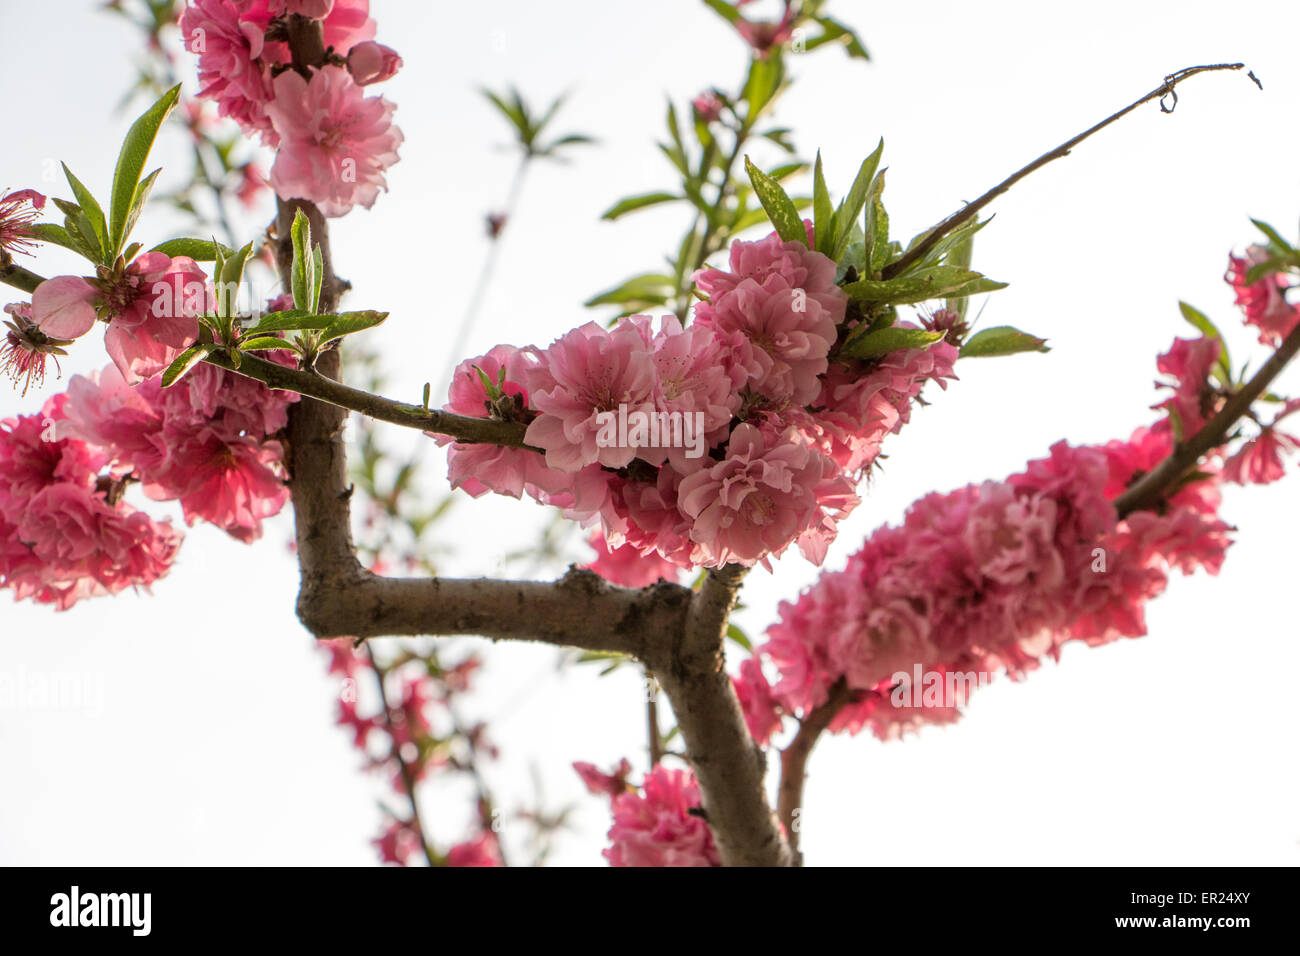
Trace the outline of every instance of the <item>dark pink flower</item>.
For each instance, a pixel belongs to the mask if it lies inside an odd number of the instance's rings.
[[[700,816],[691,812],[700,807],[700,794],[693,775],[683,770],[667,770],[660,765],[647,774],[642,793],[629,792],[615,798],[613,804],[613,823],[608,835],[612,845],[603,854],[612,866],[663,867],[720,866],[721,862],[708,826]]]
[[[1284,476],[1285,470],[1282,459],[1282,454],[1300,449],[1300,440],[1291,435],[1280,432],[1271,426],[1262,430],[1257,437],[1247,442],[1224,462],[1222,476],[1224,480],[1240,484],[1267,484],[1278,480]]]
[[[611,773],[602,772],[591,763],[575,762],[572,767],[578,774],[589,791],[596,795],[608,796],[612,799],[633,789],[628,782],[633,767],[627,759],[623,758]]]
[[[1224,279],[1234,288],[1237,304],[1242,308],[1246,323],[1255,327],[1260,331],[1259,340],[1262,344],[1276,346],[1300,321],[1300,310],[1288,303],[1284,295],[1290,287],[1281,274],[1268,274],[1250,284],[1246,284],[1246,275],[1252,266],[1265,262],[1269,257],[1268,251],[1262,246],[1250,246],[1245,257],[1229,256],[1229,269]]]

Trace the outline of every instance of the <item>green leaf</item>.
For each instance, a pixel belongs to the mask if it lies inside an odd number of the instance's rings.
[[[753,648],[750,640],[744,631],[735,624],[728,624],[727,637],[734,642],[752,653]]]
[[[764,174],[746,157],[745,167],[758,198],[779,236],[785,241],[797,240],[807,245],[808,241],[805,227],[794,203],[777,181]]]
[[[970,338],[960,349],[959,357],[995,357],[1027,352],[1050,352],[1045,339],[1039,338],[1009,326],[1000,326],[981,330]]]
[[[857,222],[858,217],[864,206],[883,152],[883,137],[874,152],[863,161],[852,186],[835,213],[836,231],[831,258],[838,261],[848,246],[852,232]]]
[[[312,262],[313,266],[312,279],[312,291],[311,306],[312,310],[318,312],[320,307],[320,301],[324,272],[323,254],[320,244],[312,246]]]
[[[623,306],[636,304],[657,305],[661,304],[676,293],[677,287],[676,280],[671,276],[650,273],[632,277],[620,285],[599,294],[586,301],[583,305],[590,307],[613,304]]]
[[[1184,301],[1179,301],[1179,307],[1182,317],[1206,337],[1217,340],[1220,344],[1220,349],[1217,364],[1217,368],[1223,385],[1233,385],[1232,367],[1227,343],[1217,326],[1205,315]]]
[[[817,152],[814,168],[814,194],[813,198],[814,220],[814,250],[829,255],[832,251],[831,244],[833,234],[837,232],[835,218],[824,176],[820,151]]]
[[[172,257],[183,256],[199,261],[212,261],[216,259],[218,250],[225,256],[233,255],[235,251],[209,239],[185,238],[177,238],[158,244],[149,251],[161,252]]]
[[[843,24],[828,16],[818,16],[813,18],[823,29],[823,35],[805,42],[804,51],[809,52],[829,42],[838,42],[843,45],[850,58],[869,60],[869,55],[865,47],[855,32]]]
[[[254,351],[284,349],[294,349],[295,345],[287,340],[272,336],[259,336],[239,341],[238,348],[244,351]]]
[[[885,183],[885,170],[880,170],[873,179],[866,204],[866,223],[864,228],[867,257],[866,267],[868,274],[875,274],[887,263],[890,251],[889,244],[889,219],[884,207],[882,196]]]
[[[867,303],[911,304],[934,299],[963,297],[1007,287],[1005,283],[996,282],[972,271],[952,266],[937,266],[921,274],[909,274],[886,280],[863,279],[845,286],[844,291],[853,299]]]
[[[161,125],[178,101],[181,86],[177,85],[169,90],[133,123],[125,138],[117,162],[114,174],[110,207],[110,223],[109,250],[114,257],[125,241],[128,219],[136,198],[142,172]]]
[[[61,164],[66,177],[77,201],[90,226],[102,252],[102,261],[107,265],[116,257],[117,247],[113,248],[111,256],[108,247],[109,241],[107,227],[102,209],[88,189],[79,181],[65,164]]]
[[[738,22],[741,18],[740,12],[726,0],[704,0],[705,4],[708,6],[729,23],[734,24]]]
[[[309,218],[298,208],[291,227],[291,237],[293,248],[293,257],[291,273],[291,291],[296,309],[311,312],[315,311],[311,299],[313,290],[315,286],[313,257],[310,251],[311,237]]]
[[[216,346],[211,343],[194,345],[188,348],[179,355],[163,373],[161,383],[163,387],[169,387],[196,365],[200,363]]]
[[[866,358],[886,354],[903,349],[925,348],[945,337],[942,331],[929,331],[918,329],[887,327],[858,336],[851,336],[839,350],[839,355],[860,358]]]
[[[743,92],[743,98],[747,105],[747,110],[744,122],[746,126],[753,126],[775,97],[783,81],[784,71],[779,50],[773,49],[767,57],[753,58]]]
[[[653,192],[626,198],[618,202],[602,214],[601,219],[613,221],[630,212],[650,206],[680,200],[683,196],[665,192]]]
[[[295,309],[272,312],[263,315],[256,324],[245,331],[245,335],[253,336],[273,332],[290,331],[308,329],[323,329],[328,327],[335,317],[317,315],[311,311]]]
[[[1269,239],[1271,244],[1277,249],[1289,253],[1294,253],[1295,251],[1289,243],[1278,233],[1276,229],[1266,222],[1252,218],[1251,222]]]
[[[123,243],[131,233],[137,223],[154,185],[162,170],[161,167],[156,169],[141,181],[137,189],[128,215],[123,234]],[[133,257],[127,256],[128,261]]]
[[[27,226],[26,228],[31,237],[37,241],[54,244],[81,254],[81,247],[71,234],[62,226],[52,223],[40,223]]]
[[[322,346],[336,339],[374,327],[385,321],[389,314],[388,312],[369,311],[354,311],[332,316],[332,321],[321,333],[319,343]]]

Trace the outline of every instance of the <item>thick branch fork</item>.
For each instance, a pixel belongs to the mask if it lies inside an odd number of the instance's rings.
[[[724,669],[724,638],[744,569],[732,567],[709,573],[698,592],[666,583],[638,591],[610,586],[590,572],[572,571],[558,582],[386,579],[360,567],[351,534],[349,485],[343,434],[347,407],[372,398],[339,382],[341,363],[337,348],[320,355],[315,372],[296,372],[248,357],[238,370],[275,387],[290,387],[305,397],[291,409],[288,433],[290,481],[301,579],[297,613],[305,626],[319,637],[474,633],[492,638],[532,640],[632,655],[657,675],[672,704],[700,785],[704,810],[724,865],[787,865],[792,858],[763,790],[763,755],[748,732],[731,682]],[[299,209],[308,216],[314,241],[320,242],[324,267],[321,311],[333,312],[347,284],[334,276],[326,221],[311,203],[281,200],[278,208],[275,250],[281,277],[289,277],[292,260],[290,225]],[[321,63],[320,24],[290,17],[290,45],[296,69]],[[431,417],[414,426],[435,431],[438,413],[379,399],[378,419],[410,425],[417,414]],[[451,416],[442,424],[485,428],[506,424]],[[514,442],[475,433],[472,439],[522,445],[522,434]]]

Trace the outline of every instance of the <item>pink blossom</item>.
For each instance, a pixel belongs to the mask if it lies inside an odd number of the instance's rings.
[[[693,422],[697,413],[702,417],[704,447],[708,448],[726,439],[731,421],[741,405],[739,389],[744,380],[744,371],[730,361],[731,350],[708,329],[696,326],[684,329],[674,316],[665,316],[659,332],[652,343],[656,381],[654,403],[657,412],[677,413]],[[689,450],[683,444],[665,444],[664,453],[681,472],[692,470],[692,464],[688,459]]]
[[[113,502],[98,473],[105,463],[104,453],[79,440],[58,438],[51,429],[61,415],[62,395],[48,402],[41,416],[28,416],[0,421],[0,586],[10,587],[18,600],[29,598],[66,609],[82,598],[119,592],[129,587],[147,587],[168,572],[181,540],[168,524],[160,524],[120,501]]]
[[[23,385],[22,396],[26,395],[33,382],[40,386],[44,382],[46,361],[52,357],[58,368],[58,356],[67,355],[63,346],[71,343],[64,340],[54,339],[42,332],[32,319],[30,303],[11,303],[3,309],[11,317],[3,323],[7,327],[0,352],[0,374],[7,374],[14,380],[15,388],[20,381]]]
[[[696,282],[710,298],[696,307],[696,324],[713,330],[734,350],[733,361],[743,369],[751,387],[774,402],[810,403],[819,391],[818,376],[827,370],[829,352],[845,314],[847,298],[834,282],[835,266],[827,257],[811,251],[799,241],[783,242],[774,235],[755,243],[734,242],[730,253],[731,271],[705,270],[696,274]]]
[[[23,189],[0,194],[0,254],[11,254],[20,252],[30,254],[29,250],[36,241],[32,236],[29,225],[38,218],[46,202],[45,196],[31,189]]]
[[[696,117],[699,121],[707,124],[715,122],[719,119],[724,105],[716,93],[710,90],[701,93],[692,100],[692,106]]]
[[[288,406],[298,397],[264,388],[260,383],[206,365],[194,370],[173,387],[165,390],[156,377],[132,389],[112,366],[91,378],[74,377],[70,383],[63,421],[57,427],[58,433],[83,439],[105,448],[117,468],[139,477],[145,494],[155,500],[179,500],[188,523],[204,519],[244,542],[260,538],[262,520],[279,512],[288,501],[282,445],[270,437],[286,425]],[[278,353],[262,353],[274,359]]]
[[[63,275],[43,282],[33,293],[32,317],[43,334],[54,339],[74,340],[89,331],[98,316],[104,316],[110,325],[105,337],[106,350],[128,382],[134,384],[165,369],[197,336],[198,324],[195,317],[206,308],[210,298],[205,274],[192,259],[153,252],[140,255],[118,276],[100,281]]]
[[[824,479],[835,474],[835,464],[798,440],[792,431],[767,436],[750,424],[741,424],[732,432],[725,458],[684,477],[679,490],[679,506],[692,521],[690,537],[701,548],[700,564],[717,567],[732,562],[750,565],[771,555],[777,555],[822,519],[818,491]]]
[[[356,205],[371,208],[381,189],[387,190],[384,171],[398,160],[397,146],[404,140],[400,130],[391,122],[394,105],[381,97],[367,97],[346,70],[328,66],[314,71],[309,82],[293,69],[283,72],[273,81],[274,98],[266,110],[281,144],[268,180],[282,199],[300,198],[314,202],[326,216],[343,216]]]
[[[758,746],[767,746],[773,735],[779,731],[782,723],[780,709],[772,694],[771,688],[757,659],[749,658],[741,663],[739,676],[732,679],[733,686],[740,703],[747,727]]]
[[[446,865],[450,867],[499,867],[503,865],[495,836],[489,833],[485,833],[474,839],[458,844],[450,848],[447,855]]]
[[[1268,426],[1257,437],[1247,442],[1224,463],[1223,480],[1241,484],[1268,484],[1284,477],[1285,469],[1282,460],[1282,454],[1300,449],[1300,440]]]
[[[390,79],[402,67],[402,59],[392,48],[371,41],[364,41],[353,46],[347,56],[347,68],[358,86],[365,86]]]
[[[454,443],[450,436],[428,433],[441,445],[451,444],[448,453],[448,474],[451,485],[477,497],[489,491],[518,498],[527,490],[529,494],[558,493],[570,487],[570,477],[549,468],[544,457],[531,450],[479,443]],[[495,347],[485,355],[465,360],[455,370],[444,410],[469,417],[489,417],[494,414],[524,421],[534,414],[523,384],[530,367],[530,356],[515,347],[502,345]],[[501,393],[494,402],[484,381],[484,377]]]
[[[653,769],[646,777],[642,793],[625,793],[615,798],[613,804],[613,823],[608,835],[612,845],[603,854],[612,866],[653,867],[720,866],[721,862],[710,831],[704,820],[689,811],[700,806],[699,790],[692,774],[681,770],[668,770],[660,766]]]
[[[1176,338],[1170,350],[1158,357],[1157,367],[1160,372],[1175,379],[1176,384],[1160,386],[1173,389],[1174,394],[1155,408],[1165,408],[1178,416],[1184,435],[1189,437],[1197,432],[1213,412],[1216,398],[1209,376],[1219,357],[1221,345],[1216,338],[1202,337],[1196,340]]]
[[[631,763],[624,757],[611,773],[602,772],[591,763],[575,762],[573,768],[581,778],[584,784],[591,793],[615,798],[631,789],[628,779],[632,771]]]
[[[644,555],[634,546],[627,544],[611,549],[598,531],[588,541],[597,554],[596,559],[583,567],[595,572],[608,581],[619,586],[633,588],[644,588],[662,579],[676,584],[680,577],[680,568],[674,563],[654,554]]]
[[[636,444],[605,440],[605,423],[620,413],[650,416],[655,410],[656,369],[651,357],[648,321],[641,317],[621,320],[612,331],[590,322],[568,333],[537,355],[540,364],[528,370],[526,383],[538,417],[527,427],[526,442],[545,451],[548,466],[564,472],[576,472],[593,463],[613,468],[625,467],[640,453]]]
[[[405,821],[391,820],[385,828],[381,836],[371,841],[379,852],[382,863],[408,867],[412,858],[423,854],[421,838],[413,824]]]
[[[180,24],[186,49],[199,56],[199,95],[217,102],[219,115],[235,120],[250,135],[259,134],[268,145],[273,146],[279,141],[267,115],[267,106],[272,96],[271,80],[261,60],[265,52],[265,34],[267,23],[250,17],[247,0],[192,0],[181,15]]]
[[[1229,256],[1229,269],[1224,279],[1234,288],[1237,304],[1241,307],[1247,324],[1255,326],[1260,331],[1259,340],[1262,344],[1276,346],[1300,321],[1300,310],[1288,303],[1284,294],[1290,287],[1283,276],[1275,273],[1266,275],[1251,284],[1246,284],[1246,275],[1252,266],[1265,262],[1270,258],[1267,248],[1255,245],[1248,248],[1245,257]]]

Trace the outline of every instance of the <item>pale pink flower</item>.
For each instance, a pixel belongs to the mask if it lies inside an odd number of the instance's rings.
[[[597,554],[596,558],[584,567],[596,573],[609,582],[623,587],[642,588],[661,580],[677,583],[680,577],[680,568],[672,562],[653,554],[644,555],[629,543],[613,549],[608,546],[602,534],[596,532],[588,542]]]
[[[347,56],[347,69],[359,86],[364,86],[390,79],[402,67],[402,58],[391,48],[369,40],[353,45]]]
[[[527,382],[532,407],[540,414],[527,428],[526,442],[545,451],[548,466],[562,471],[576,472],[593,463],[613,468],[625,467],[640,453],[633,441],[619,442],[617,434],[610,435],[606,425],[623,414],[648,416],[653,413],[657,376],[650,349],[650,333],[646,319],[623,319],[610,331],[592,321],[566,334],[537,355],[540,363],[528,371]]]
[[[153,252],[139,255],[117,279],[93,280],[65,275],[45,281],[33,292],[32,317],[42,333],[53,339],[74,340],[89,331],[99,315],[110,323],[105,336],[105,348],[128,382],[134,384],[165,369],[197,337],[198,325],[196,316],[206,309],[210,299],[205,272],[191,259]]]
[[[392,121],[394,105],[381,97],[367,97],[345,69],[327,66],[313,72],[310,82],[291,69],[274,79],[274,98],[266,110],[281,143],[268,180],[282,199],[300,198],[315,203],[327,217],[342,216],[358,205],[371,209],[380,191],[387,189],[384,171],[399,159],[397,149],[404,137]]]
[[[680,414],[684,423],[688,415],[693,423],[697,413],[702,416],[703,435],[699,437],[705,450],[725,440],[732,420],[741,405],[739,390],[744,380],[744,371],[730,362],[730,349],[711,330],[696,326],[684,328],[674,316],[665,316],[653,343],[653,359],[657,379],[654,399],[656,411]],[[661,441],[664,455],[681,471],[694,470],[685,441],[677,445]]]
[[[186,49],[199,56],[199,95],[217,102],[219,115],[235,120],[250,135],[259,134],[268,145],[276,146],[277,138],[265,110],[272,97],[271,79],[261,60],[265,53],[265,35],[269,14],[265,19],[251,17],[245,0],[190,0],[179,21]]]
[[[685,771],[656,767],[646,777],[642,793],[630,792],[616,797],[613,802],[613,823],[608,835],[612,845],[602,853],[612,866],[657,867],[720,866],[721,861],[708,826],[702,818],[690,812],[700,806],[699,790],[692,774]]]
[[[775,402],[810,403],[820,389],[818,377],[827,370],[829,352],[845,314],[847,298],[834,282],[835,264],[797,241],[783,242],[774,235],[755,243],[734,242],[730,253],[731,271],[703,270],[694,279],[710,300],[696,306],[696,324],[713,329],[733,350],[733,362],[744,370],[750,387]]]
[[[489,491],[518,498],[524,494],[558,493],[570,488],[571,478],[548,467],[544,457],[531,450],[479,443],[457,443],[449,436],[428,432],[439,445],[448,445],[448,475],[451,486],[477,497]],[[485,355],[468,359],[458,365],[453,375],[445,411],[469,417],[490,417],[494,414],[521,422],[529,420],[533,414],[523,383],[531,366],[528,354],[511,346],[499,345]],[[483,377],[502,392],[495,401],[490,396]]]
[[[703,565],[718,567],[730,562],[749,565],[780,553],[806,531],[821,522],[817,489],[833,464],[789,432],[769,438],[751,424],[741,424],[732,432],[725,458],[684,477],[679,488],[679,507],[692,521],[690,536],[701,548]]]

